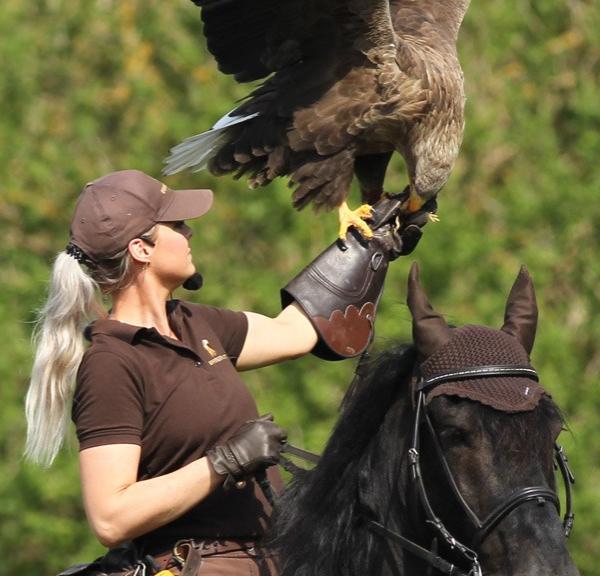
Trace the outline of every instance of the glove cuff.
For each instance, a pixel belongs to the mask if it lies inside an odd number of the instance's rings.
[[[365,241],[356,230],[350,229],[345,242],[337,241],[333,243],[281,290],[281,301],[284,308],[295,300],[310,320],[319,336],[319,340],[312,353],[325,360],[339,360],[360,355],[368,346],[373,338],[376,309],[381,295],[388,266],[388,257],[379,242]]]
[[[233,478],[235,481],[243,476],[243,471],[233,453],[226,444],[217,446],[209,450],[206,454],[207,459],[215,472],[219,475]]]

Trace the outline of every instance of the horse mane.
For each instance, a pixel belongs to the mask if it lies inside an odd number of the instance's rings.
[[[397,469],[404,451],[398,449],[398,430],[386,432],[385,419],[396,421],[391,413],[407,407],[397,401],[400,396],[408,400],[410,394],[398,394],[407,387],[417,358],[413,346],[400,345],[371,359],[361,360],[355,378],[343,400],[340,417],[325,448],[318,466],[295,475],[278,502],[273,519],[271,546],[279,553],[281,576],[310,576],[338,573],[348,575],[369,573],[368,564],[371,553],[373,535],[366,530],[357,530],[356,526],[371,509],[380,508],[386,513],[389,508],[389,497],[384,499],[383,494],[394,489],[394,479],[382,472],[382,466],[388,470]],[[376,465],[378,469],[377,474],[368,474]],[[374,484],[384,482],[386,486],[375,487]],[[401,419],[404,426],[408,426],[407,418]]]

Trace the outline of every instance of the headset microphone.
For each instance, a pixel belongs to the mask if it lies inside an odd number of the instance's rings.
[[[185,281],[182,286],[187,290],[194,291],[198,290],[202,287],[203,283],[203,279],[202,275],[198,272],[196,272]]]

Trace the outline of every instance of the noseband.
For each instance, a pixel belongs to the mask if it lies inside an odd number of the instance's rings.
[[[547,502],[554,505],[560,516],[560,502],[556,493],[545,486],[532,486],[519,489],[512,493],[506,500],[491,511],[482,521],[469,505],[460,491],[452,473],[427,410],[425,395],[436,386],[445,382],[468,378],[478,378],[488,376],[514,376],[530,378],[537,381],[538,377],[536,371],[529,367],[511,366],[482,366],[464,370],[436,375],[427,379],[420,378],[416,386],[416,408],[411,446],[408,453],[410,469],[410,476],[426,517],[426,523],[432,526],[440,537],[450,548],[458,553],[471,568],[468,574],[474,576],[482,574],[476,551],[486,538],[501,521],[522,504],[533,501],[542,506]],[[454,496],[475,530],[474,534],[468,546],[455,539],[432,508],[424,483],[420,463],[420,431],[424,423],[431,435],[437,456]],[[399,534],[376,522],[371,522],[370,527],[376,532],[392,540],[446,574],[459,575],[464,574],[453,564],[442,559],[437,555],[419,546]],[[571,486],[575,480],[562,447],[554,443],[555,467],[560,469],[565,487],[566,511],[563,521],[564,534],[568,538],[574,522],[572,507]]]

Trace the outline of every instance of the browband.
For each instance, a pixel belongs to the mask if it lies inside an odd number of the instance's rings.
[[[417,391],[423,391],[444,382],[473,378],[500,376],[510,376],[525,377],[539,382],[538,374],[535,369],[529,367],[509,365],[491,365],[464,369],[459,371],[443,373],[426,378],[421,378],[417,383]]]

